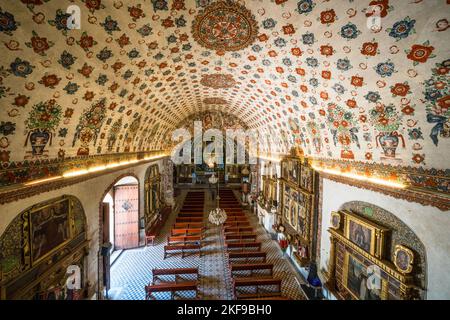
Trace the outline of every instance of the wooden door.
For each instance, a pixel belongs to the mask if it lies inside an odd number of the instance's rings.
[[[109,242],[110,240],[110,221],[109,214],[110,216],[109,207],[109,203],[105,202],[103,202],[102,205],[102,213],[103,233],[102,244]]]
[[[115,223],[114,221],[115,229],[115,249],[126,249],[138,247],[139,243],[139,227],[138,222],[139,218],[138,197],[138,185],[124,185],[114,187],[114,205],[115,203],[114,211]]]

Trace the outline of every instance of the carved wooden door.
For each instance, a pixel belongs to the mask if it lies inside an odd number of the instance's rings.
[[[126,249],[138,247],[139,243],[139,227],[138,223],[139,219],[138,190],[138,185],[126,185],[122,186],[118,186],[114,187],[114,200],[115,208],[114,206],[115,226],[115,249]]]

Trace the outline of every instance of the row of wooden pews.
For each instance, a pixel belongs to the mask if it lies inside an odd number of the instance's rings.
[[[224,209],[227,213],[227,219],[223,226],[223,232],[225,243],[225,248],[229,262],[229,267],[233,282],[233,291],[235,299],[287,299],[282,294],[281,286],[282,280],[278,278],[273,278],[273,271],[274,265],[271,263],[267,263],[267,253],[261,250],[262,243],[257,241],[257,234],[243,211],[239,202],[236,198],[232,190],[226,189],[220,191],[220,207]]]
[[[201,257],[201,241],[203,240],[204,230],[203,218],[204,212],[204,191],[188,193],[167,239],[167,243],[164,247],[164,260],[170,254],[175,254],[180,252],[183,259],[187,253],[198,253]],[[161,269],[152,269],[152,283],[145,287],[146,295],[146,300],[155,299],[153,294],[157,292],[170,292],[172,300],[174,298],[174,294],[180,291],[194,291],[196,299],[198,296],[198,287],[199,275],[198,268],[171,268]],[[165,279],[168,277],[173,279]]]

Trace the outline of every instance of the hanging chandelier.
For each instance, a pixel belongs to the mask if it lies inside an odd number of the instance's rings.
[[[214,209],[210,211],[210,212],[208,220],[213,224],[218,225],[222,224],[226,221],[227,217],[225,210],[218,207]]]

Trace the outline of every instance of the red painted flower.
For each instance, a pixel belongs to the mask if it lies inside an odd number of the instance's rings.
[[[409,105],[408,105],[401,109],[402,113],[404,113],[406,115],[410,115],[414,114],[415,109],[413,108]]]
[[[406,96],[409,92],[410,86],[406,83],[397,83],[393,86],[391,86],[391,92],[396,96],[402,96],[402,97]]]
[[[296,73],[302,76],[306,75],[305,74],[305,70],[302,68],[296,68]]]
[[[38,83],[42,84],[46,87],[54,88],[57,84],[58,85],[61,79],[62,78],[58,78],[57,75],[53,74],[49,75],[46,75],[41,78],[42,79],[38,81]]]
[[[263,33],[264,34],[259,35],[258,37],[259,41],[264,42],[268,40],[268,36],[267,35]]]
[[[372,153],[368,152],[366,152],[365,155],[366,160],[372,160]]]
[[[364,123],[367,121],[367,117],[364,115],[360,115],[359,120]]]
[[[276,51],[272,50],[271,50],[268,52],[270,57],[276,57],[277,55]]]
[[[118,61],[116,62],[112,65],[111,66],[115,72],[116,72],[121,69],[124,65],[125,64],[119,61]]]
[[[22,3],[26,4],[37,5],[41,5],[43,4],[42,0],[21,0]]]
[[[80,39],[77,43],[85,50],[92,47],[94,44],[94,40],[92,36],[88,36],[87,33],[83,33]]]
[[[362,45],[361,53],[364,55],[370,56],[374,56],[377,54],[378,44],[377,42],[367,42]]]
[[[91,91],[86,91],[84,96],[83,99],[87,101],[92,101],[93,97],[94,99],[95,94]]]
[[[449,109],[450,107],[450,95],[448,95],[438,100],[437,101],[438,105],[443,109]]]
[[[320,17],[321,23],[323,24],[327,24],[335,22],[336,16],[335,12],[332,8],[331,10],[329,10],[321,12]]]
[[[172,5],[172,10],[184,10],[186,9],[185,6],[184,0],[174,0],[173,4]]]
[[[423,162],[424,158],[424,156],[419,154],[413,154],[412,160],[416,163],[419,164],[422,162]]]
[[[162,24],[160,24],[166,28],[173,27],[174,27],[174,21],[169,17],[167,18],[162,20]]]
[[[10,151],[9,151],[4,150],[0,151],[0,162],[9,162],[10,156]]]
[[[31,39],[31,47],[33,48],[34,52],[40,54],[44,54],[46,50],[48,50],[50,46],[47,40],[48,39],[44,37],[40,37],[36,35],[34,35]]]
[[[353,76],[352,76],[351,80],[351,84],[356,87],[362,87],[364,78],[363,77]]]
[[[323,72],[322,70],[322,78],[327,79],[327,80],[331,79],[331,72],[329,71],[324,70]]]
[[[122,34],[120,38],[116,39],[116,41],[119,45],[122,48],[127,45],[130,44],[130,41],[128,36],[124,33],[125,34]]]
[[[389,4],[389,0],[379,0],[375,1],[371,1],[369,4],[369,6],[378,6],[379,8],[380,15],[381,17],[385,17],[388,13]],[[367,17],[369,17],[373,15],[373,11],[369,10],[366,14]]]
[[[64,117],[67,118],[71,118],[73,114],[74,110],[73,108],[68,108],[65,110]]]
[[[100,9],[101,5],[101,0],[85,0],[85,4],[87,8],[91,11],[97,10]]]
[[[355,108],[357,105],[356,101],[353,99],[348,99],[346,103],[349,108]]]
[[[321,54],[328,57],[328,56],[332,56],[333,54],[333,47],[329,45],[324,45],[320,47],[320,50]]]
[[[13,105],[17,106],[18,107],[25,107],[26,103],[27,105],[29,101],[29,97],[20,94],[16,97],[15,97]]]
[[[416,62],[425,63],[431,54],[434,49],[434,47],[430,46],[417,45],[413,45],[411,49],[411,50],[407,56],[407,58]]]
[[[291,52],[294,56],[301,56],[303,52],[302,52],[300,48],[296,47],[297,48],[293,48],[292,47]]]
[[[292,24],[288,24],[288,25],[282,27],[283,31],[285,35],[291,35],[295,33],[295,29]]]
[[[82,68],[77,71],[88,79],[93,70],[93,67],[88,65],[86,64],[88,63],[85,63]]]
[[[128,7],[128,11],[134,22],[135,21],[141,17],[145,17],[145,15],[140,7],[141,6],[131,6],[133,7]]]

